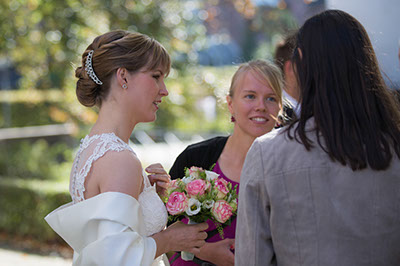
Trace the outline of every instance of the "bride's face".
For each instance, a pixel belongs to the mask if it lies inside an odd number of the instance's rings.
[[[135,123],[144,122],[153,122],[156,118],[156,113],[159,108],[159,105],[162,101],[162,97],[169,95],[164,82],[165,74],[160,67],[154,70],[141,70],[135,73],[127,75],[127,95],[129,104],[131,108],[129,108],[132,112],[132,116]]]
[[[267,82],[262,79],[259,74],[252,71],[248,71],[243,73],[234,90],[233,96],[228,96],[227,98],[229,110],[236,120],[234,130],[238,130],[245,134],[255,138],[260,136],[270,131],[274,128],[276,121],[274,118],[276,118],[280,109],[278,98],[274,91]]]

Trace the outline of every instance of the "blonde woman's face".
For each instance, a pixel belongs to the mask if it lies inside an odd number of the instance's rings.
[[[234,96],[227,96],[228,107],[231,113],[236,119],[234,131],[238,130],[245,134],[255,138],[265,134],[272,130],[274,127],[276,122],[274,118],[276,118],[280,109],[279,100],[277,96],[270,86],[261,77],[261,76],[253,71],[248,71],[240,76],[236,86],[234,89]]]

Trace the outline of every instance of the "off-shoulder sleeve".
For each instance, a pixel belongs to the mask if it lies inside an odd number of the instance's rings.
[[[74,250],[74,261],[73,265],[114,265],[118,266],[131,265],[151,265],[155,259],[156,249],[156,243],[154,239],[146,236],[142,214],[140,206],[136,199],[126,194],[115,192],[107,192],[76,204],[69,204],[63,206],[49,214],[45,219],[48,223]]]
[[[93,242],[86,246],[81,251],[75,255],[76,260],[74,261],[73,265],[115,265],[119,266],[126,265],[151,265],[153,262],[155,257],[156,245],[154,240],[150,237],[144,237],[135,232],[127,231],[106,236]]]

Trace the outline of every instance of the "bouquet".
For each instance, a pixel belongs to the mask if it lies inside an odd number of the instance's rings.
[[[205,222],[210,219],[214,222],[221,237],[223,240],[223,230],[222,225],[226,224],[230,224],[232,216],[236,214],[237,208],[237,199],[236,186],[232,189],[232,184],[224,179],[219,177],[217,173],[205,170],[199,167],[193,166],[185,169],[185,176],[181,179],[172,180],[169,184],[165,194],[162,198],[169,214],[169,221],[174,221],[186,216],[189,220],[189,224]],[[183,251],[181,255],[184,260],[193,260],[193,254]]]

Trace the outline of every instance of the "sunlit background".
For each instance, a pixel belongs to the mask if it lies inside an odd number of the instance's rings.
[[[138,125],[131,137],[131,144],[145,167],[150,163],[161,162],[168,170],[178,154],[189,144],[212,136],[229,134],[232,129],[229,114],[224,102],[231,78],[238,64],[255,58],[272,59],[275,45],[289,32],[298,28],[307,18],[328,8],[338,8],[350,13],[363,23],[371,38],[389,86],[395,90],[400,83],[399,50],[400,1],[396,0],[207,0],[143,0],[139,1],[117,0],[110,1],[74,0],[0,0],[0,134],[0,244],[16,237],[28,238],[42,246],[62,242],[44,222],[43,217],[51,210],[69,201],[68,188],[69,171],[80,139],[87,134],[97,116],[96,109],[85,108],[76,101],[74,70],[80,63],[80,56],[94,37],[110,30],[123,29],[144,33],[156,39],[166,47],[173,59],[173,68],[166,82],[169,94],[158,112],[158,119],[153,123]]]

